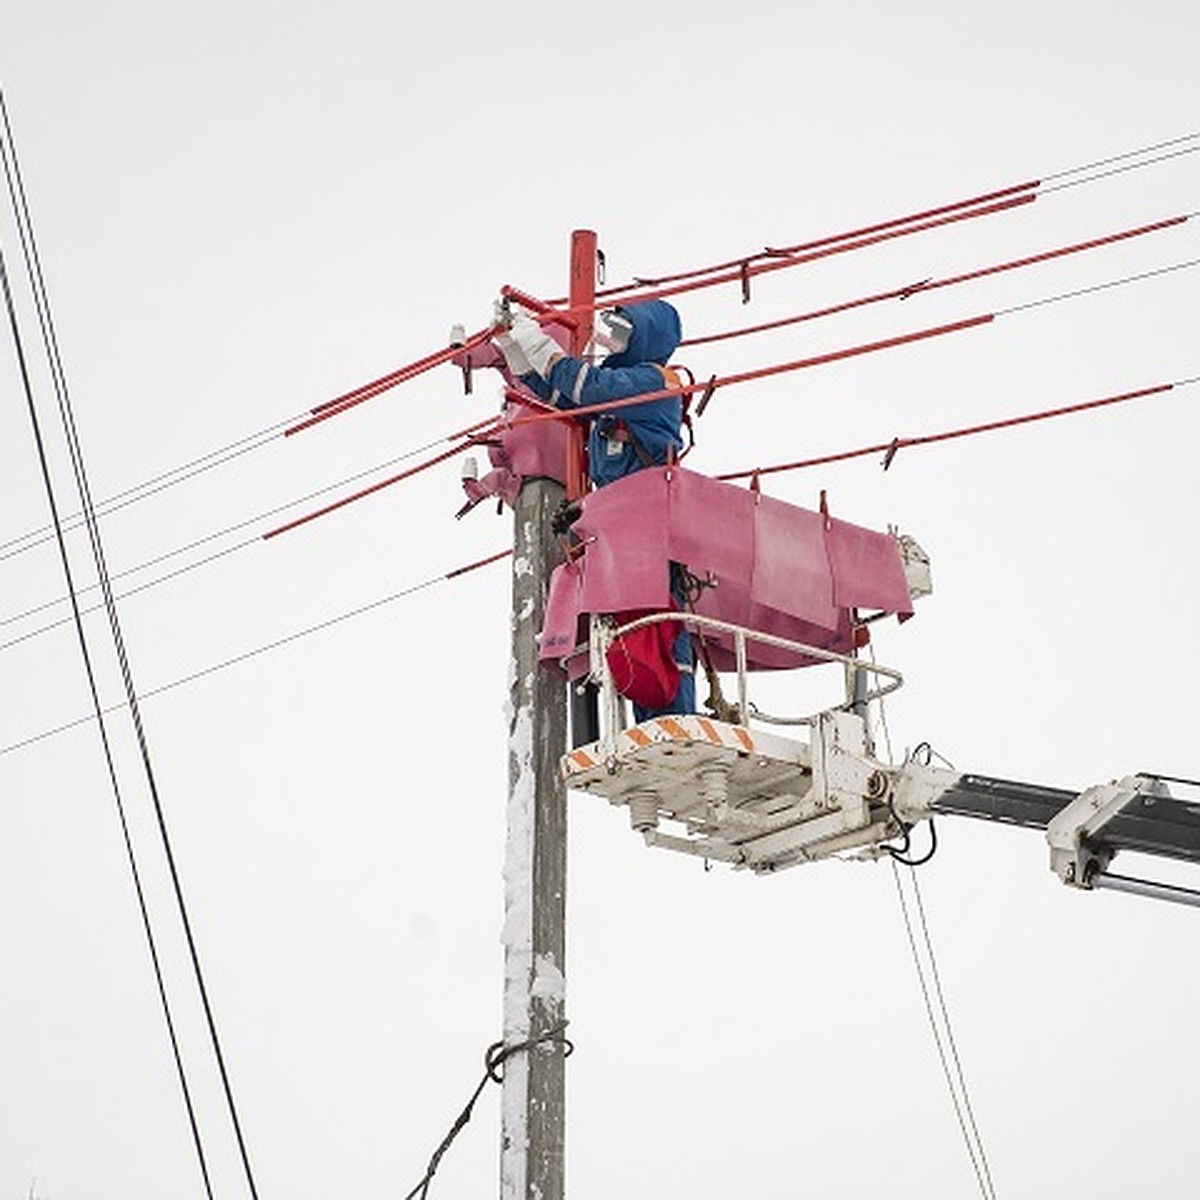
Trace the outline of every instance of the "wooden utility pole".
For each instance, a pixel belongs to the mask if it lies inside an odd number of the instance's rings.
[[[506,1046],[533,1043],[504,1061],[502,1092],[501,1200],[562,1200],[564,1190],[565,1093],[564,1043],[552,1035],[565,1023],[566,794],[559,767],[567,736],[567,687],[558,669],[538,662],[537,635],[542,628],[550,576],[560,557],[550,521],[565,495],[562,484],[537,477],[524,481],[516,504],[512,586],[512,652],[508,816],[505,868],[505,960],[503,1034]],[[594,301],[596,235],[578,230],[572,236],[571,305],[589,305]],[[572,338],[571,353],[582,354],[590,334],[591,318],[584,316]],[[573,492],[579,485],[582,455],[566,468]]]

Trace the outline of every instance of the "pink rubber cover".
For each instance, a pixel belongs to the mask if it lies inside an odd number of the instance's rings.
[[[553,572],[540,650],[542,658],[564,658],[579,643],[581,614],[670,609],[668,562],[683,562],[698,578],[713,577],[717,586],[705,588],[695,606],[698,613],[840,653],[853,649],[852,609],[912,615],[912,604],[895,538],[677,467],[647,469],[588,495],[574,529],[585,545],[583,556]],[[750,669],[781,669],[809,665],[817,659],[750,642],[747,648]],[[705,633],[705,643],[717,669],[731,669],[735,662],[731,637]],[[574,677],[587,665],[578,658],[565,665]]]

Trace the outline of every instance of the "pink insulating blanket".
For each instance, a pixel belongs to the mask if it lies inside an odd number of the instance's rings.
[[[696,613],[839,653],[849,653],[854,645],[853,610],[893,613],[904,619],[914,611],[895,538],[674,466],[649,468],[588,495],[574,529],[585,545],[582,555],[554,571],[540,649],[543,659],[565,659],[583,638],[583,614],[671,609],[668,563],[683,563],[697,578],[713,580],[696,601]],[[820,660],[751,641],[746,645],[750,669],[789,669]],[[718,669],[731,669],[735,662],[732,636],[704,633],[707,652]],[[578,675],[587,665],[577,658],[566,664],[571,675]]]

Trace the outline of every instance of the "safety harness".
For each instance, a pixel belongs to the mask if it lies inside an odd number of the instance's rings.
[[[597,419],[597,426],[601,436],[612,441],[631,446],[643,467],[659,465],[649,451],[625,421],[621,417],[605,415]],[[690,410],[691,394],[682,395],[681,429],[687,430],[687,443],[673,461],[680,461],[695,445],[694,427]],[[693,377],[687,367],[675,368],[655,363],[651,364],[662,374],[665,388],[681,388],[685,386],[681,372],[686,372],[690,383]]]

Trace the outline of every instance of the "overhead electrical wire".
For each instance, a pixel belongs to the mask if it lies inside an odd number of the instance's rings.
[[[111,580],[126,578],[224,537],[281,514],[324,495],[427,451],[447,439],[439,438],[422,446],[414,448],[367,469],[351,474],[287,502],[265,510],[177,547],[110,575]],[[255,536],[124,593],[121,597],[134,594],[222,558],[261,540],[259,534]],[[0,626],[15,623],[65,602],[66,597],[59,597],[0,618]],[[100,587],[99,583],[78,589],[78,594],[83,595]],[[2,643],[1,649],[13,643]]]
[[[1059,183],[1041,189],[1043,194],[1055,192],[1090,183],[1161,162],[1195,153],[1200,150],[1200,146],[1193,146],[1127,165],[1097,172],[1081,179]]]
[[[1041,421],[1150,397],[1200,382],[1198,377],[1156,384],[1103,397],[924,435],[900,437],[847,451],[836,452],[806,459],[718,474],[714,478],[728,482],[815,467],[867,456],[884,455],[883,464],[886,470],[900,450],[999,431]],[[139,593],[260,542],[258,535],[124,592],[117,599],[122,599]],[[0,653],[70,622],[66,618],[39,627],[0,644]],[[6,619],[9,623],[60,602],[54,601]],[[220,535],[213,534],[183,549],[188,549]],[[272,536],[291,527],[285,525],[265,536]],[[95,611],[99,606],[81,610],[85,615]],[[172,556],[164,555],[143,567]],[[280,507],[289,509],[301,500]],[[310,514],[302,520],[314,519],[318,514]],[[80,594],[89,589],[78,589]]]
[[[691,339],[683,344],[695,344],[762,330],[809,319],[886,298],[907,298],[921,291],[931,290],[1002,271],[1010,270],[1069,254],[1077,253],[1103,245],[1178,225],[1197,214],[1186,214],[1130,229],[1047,251],[938,280],[925,280],[886,292],[850,301],[824,309],[761,325],[702,338]],[[267,532],[264,537],[271,538],[372,493],[431,467],[479,443],[485,437],[497,431],[501,425],[500,419],[493,417],[479,422],[465,430],[434,441],[389,461],[372,470],[378,470],[433,447],[443,440],[455,440],[456,444],[436,457],[400,474],[378,482],[367,488],[287,524]],[[1135,276],[1056,296],[1045,298],[1022,305],[1016,305],[995,314],[969,319],[964,322],[903,335],[897,339],[890,339],[833,352],[829,355],[815,356],[809,359],[765,369],[764,374],[813,365],[839,358],[886,348],[904,341],[939,335],[983,323],[995,316],[1005,314],[1110,287],[1193,265],[1195,263],[1185,263]],[[838,460],[842,458],[887,451],[894,454],[897,449],[954,436],[961,436],[1026,420],[1042,419],[1047,416],[1115,402],[1119,400],[1133,398],[1129,393],[1118,397],[1112,397],[1078,406],[1069,406],[1063,409],[1003,422],[920,438],[893,439],[889,444],[869,447],[797,463],[791,463],[721,476],[721,478],[737,478],[780,470],[796,469],[800,467]],[[844,235],[835,235],[809,243],[803,243],[796,247],[791,247],[784,251],[770,250],[770,254],[788,253],[814,246],[820,246],[837,241],[841,238],[853,238],[865,233],[886,229],[890,227],[936,215],[944,215],[956,209],[1007,196],[1038,186],[1036,181],[1029,184],[1018,185],[1000,192],[972,198],[918,213],[854,231]],[[758,372],[748,372],[722,379],[713,378],[706,383],[679,389],[665,389],[661,392],[636,398],[638,402],[676,394],[693,394],[704,389],[709,399],[717,386],[726,386],[760,376]],[[464,346],[460,345],[440,351],[402,369],[385,379],[393,380],[398,377],[409,377],[433,365],[448,361],[457,354],[462,353]],[[182,569],[167,574],[159,579],[130,590],[126,595],[141,591],[222,557],[253,543],[254,539],[236,545]],[[318,490],[288,504],[265,512],[260,517],[273,515],[372,472],[359,473],[337,483]],[[1094,167],[1133,158],[1147,151],[1134,151],[1126,154],[1046,177],[1047,180],[1064,178],[1077,173],[1090,170]],[[218,533],[210,535],[177,550],[161,556],[121,574],[129,574],[222,535]],[[186,471],[188,467],[203,463],[224,453],[224,451],[216,451],[149,482],[141,488],[148,487],[159,480],[167,480]],[[272,435],[281,429],[287,429],[291,423],[284,422],[234,444],[226,450],[234,450],[245,443],[253,443],[256,438],[266,435]],[[1189,135],[1188,137],[1172,140],[1147,149],[1159,149],[1192,140],[1198,135]],[[343,396],[319,406],[312,412],[319,413],[339,404],[347,397]],[[11,622],[39,610],[34,609],[18,615],[0,620],[0,624]],[[487,335],[486,331],[467,340],[467,346],[484,341]],[[246,526],[259,518],[253,518],[221,532],[229,532]],[[548,412],[542,419],[563,419],[562,414]],[[1173,385],[1163,385],[1146,393],[1139,392],[1134,395],[1150,394]],[[666,277],[663,279],[682,279],[695,272]],[[580,412],[572,412],[572,416],[586,415],[588,409]],[[708,273],[730,264],[718,264],[718,268],[710,268]],[[0,643],[0,649],[16,643]],[[36,635],[44,630],[37,630],[25,637]],[[47,607],[57,602],[52,601],[38,608]],[[357,390],[346,395],[352,396],[357,394]],[[606,410],[614,405],[603,406]],[[1185,153],[1189,151],[1177,151],[1174,153]],[[518,422],[522,420],[532,418],[518,418]],[[129,489],[134,493],[140,489]],[[253,444],[246,448],[256,448]],[[14,641],[26,640],[21,638]]]
[[[513,551],[509,548],[441,574],[291,633],[200,669],[156,687],[142,690],[139,694],[140,701],[154,698],[318,633],[444,582],[455,579],[510,556]],[[126,708],[127,704],[113,704],[91,715],[72,720],[1,747],[1,757],[82,726],[109,714]]]
[[[1030,181],[843,232],[784,247],[766,247],[751,254],[739,256],[712,266],[657,276],[638,276],[631,285],[606,289],[597,296],[609,303],[620,303],[612,297],[639,287],[651,287],[705,277],[734,269],[740,270],[746,264],[761,259],[803,253],[937,218],[947,217],[954,213],[978,210],[974,215],[995,210],[983,207],[1019,197],[1036,189],[1037,181]]]
[[[1132,170],[1200,150],[1200,144],[1157,157],[1145,158],[1161,150],[1200,140],[1199,131],[1063,170],[914,213],[785,248],[768,247],[710,266],[664,275],[635,277],[632,284],[612,287],[596,294],[611,304],[611,296],[630,291],[637,285],[652,285],[701,277],[733,268],[756,258],[813,248],[959,210],[972,208],[1005,198],[1032,192],[1043,193],[1092,182],[1108,176],[1111,172],[1096,173],[1101,168],[1116,163],[1127,163],[1120,171]],[[1078,175],[1085,176],[1070,183],[1057,182]],[[566,303],[566,298],[558,298],[550,303],[557,305]],[[1129,163],[1130,159],[1146,159],[1141,162]]]
[[[901,879],[900,866],[893,857],[891,867],[914,965],[939,1059],[966,1150],[982,1196],[987,1200],[995,1200],[996,1194],[984,1146],[975,1117],[936,964],[936,960],[921,899],[917,872],[909,868],[909,875],[921,930],[922,957]]]
[[[1190,212],[999,263],[937,279],[927,279],[787,317],[742,328],[685,339],[680,347],[699,345],[754,334],[812,320],[891,299],[904,300],[918,294],[1033,265],[1176,227],[1198,215]],[[110,498],[102,509],[107,514],[266,443],[281,431],[306,427],[292,418],[202,457]],[[491,418],[465,431],[435,440],[289,503],[259,515],[264,519],[289,507],[429,450],[443,441],[461,442],[470,432],[495,424]],[[39,530],[8,543],[0,543],[0,561],[46,540],[29,541],[45,531]],[[463,347],[453,347],[421,361],[445,362],[462,352]],[[445,453],[440,461],[468,448],[471,442],[464,442]],[[1051,302],[1043,300],[1005,310],[1012,311]],[[341,398],[314,409],[316,413],[341,402]],[[1069,293],[1075,295],[1113,285],[1109,284]],[[4,551],[20,542],[28,543],[18,549]],[[380,488],[398,480],[382,481]],[[251,524],[256,517],[233,529]],[[0,625],[16,618],[2,618]],[[1134,278],[1145,278],[1156,271]]]
[[[849,241],[833,240],[801,255],[782,251],[768,261],[749,264],[735,271],[726,271],[701,279],[680,282],[582,306],[563,308],[544,305],[540,317],[547,322],[557,320],[574,324],[600,309],[612,304],[644,302],[732,282],[741,282],[745,296],[750,278],[806,264],[833,255],[865,248],[880,242],[921,232],[953,222],[1003,211],[1030,202],[1033,197],[1015,196],[981,208],[935,217],[915,225],[903,225]],[[488,341],[496,330],[490,327],[472,334],[462,346],[452,347],[401,368],[391,375],[372,382],[314,409],[312,415],[284,432],[287,437],[325,422],[442,363],[450,361],[469,347]],[[501,296],[528,302],[531,298],[519,290],[507,285],[501,289]]]
[[[704,277],[613,296],[589,305],[552,309],[553,316],[580,319],[605,307],[646,302],[730,283],[742,285],[744,303],[749,299],[748,281],[758,276],[805,265],[832,256],[870,247],[891,240],[927,231],[960,221],[996,214],[1033,203],[1034,194],[1021,194],[978,208],[970,208],[911,224],[903,224],[846,241],[834,240],[810,250],[792,249],[766,252],[766,261],[760,255],[743,266]]]
[[[486,341],[490,331],[484,329],[461,345],[444,349],[310,410],[247,436],[106,499],[96,507],[103,516],[266,444],[283,432],[296,432],[309,426],[311,416],[335,409],[354,398],[368,398]],[[784,327],[890,299],[906,299],[915,294],[1014,269],[1172,227],[1194,217],[1195,213],[1171,218],[938,280],[925,280],[796,315],[735,330],[685,339],[681,346],[697,345]],[[784,250],[770,249],[762,253],[775,255],[824,246],[1018,194],[1040,186],[1038,180],[1025,183],[794,246]],[[1196,140],[1200,134],[1192,134],[1045,176],[1042,182],[1058,181],[1114,163],[1127,163],[1121,170],[1136,169],[1142,162],[1128,164],[1127,160]],[[0,544],[0,561],[49,540],[46,527]],[[746,259],[732,259],[709,268],[663,276],[646,283],[680,280],[739,265]],[[438,445],[439,439],[377,467],[381,469]],[[79,525],[79,513],[68,518],[67,529]],[[1187,148],[1148,161],[1192,152]],[[342,485],[369,472],[365,472],[342,481]],[[461,446],[445,454],[447,458],[460,451]],[[1092,175],[1070,184],[1090,181]],[[476,429],[491,424],[484,421]]]
[[[121,811],[121,821],[135,875],[135,881],[148,937],[151,939],[151,952],[157,970],[157,955],[154,950],[148,913],[140,885],[136,878],[136,867],[118,785],[116,783],[112,757],[104,734],[104,714],[127,708],[133,716],[137,737],[159,821],[165,848],[182,916],[193,963],[221,1072],[227,1100],[241,1152],[246,1176],[252,1195],[257,1196],[256,1189],[183,901],[177,874],[166,830],[147,743],[139,712],[137,701],[167,691],[372,610],[390,602],[505,557],[510,551],[502,552],[448,573],[431,579],[150,691],[139,693],[133,684],[132,674],[115,610],[115,597],[110,582],[119,576],[111,576],[104,561],[104,552],[99,540],[97,518],[260,447],[282,432],[296,432],[295,417],[211,453],[97,504],[93,502],[48,306],[45,301],[45,292],[22,186],[20,184],[7,112],[0,92],[0,109],[2,109],[7,142],[13,150],[13,170],[16,172],[18,192],[14,194],[14,204],[19,200],[23,219],[22,240],[25,243],[25,237],[28,229],[28,245],[25,248],[36,295],[38,297],[38,311],[63,416],[69,446],[71,449],[73,465],[83,502],[81,512],[66,518],[59,516],[47,463],[23,351],[20,347],[17,317],[3,255],[0,253],[0,274],[3,280],[3,290],[15,339],[18,341],[18,353],[21,360],[21,370],[26,384],[27,400],[35,427],[35,435],[53,517],[53,525],[0,545],[0,551],[8,550],[33,538],[41,538],[44,542],[52,540],[58,543],[68,583],[69,598],[75,611],[74,618],[92,688],[95,714],[50,732],[59,731],[96,720],[101,728],[114,785],[117,788],[117,808]],[[1039,187],[1038,183],[1019,185],[1011,190],[1012,195],[999,194],[1003,197],[987,204],[979,205],[980,199],[992,200],[990,196],[943,207],[941,210],[931,210],[938,215],[918,214],[910,218],[899,218],[852,234],[837,235],[816,243],[803,243],[798,246],[783,249],[768,249],[758,255],[732,261],[720,267],[707,268],[700,272],[665,277],[657,281],[638,280],[638,284],[668,284],[656,291],[629,297],[629,301],[675,294],[693,288],[668,286],[673,282],[683,283],[690,278],[704,281],[696,286],[714,286],[726,282],[742,281],[744,291],[751,276],[788,267],[833,253],[842,253],[885,240],[889,237],[913,234],[947,222],[978,217],[1028,203],[1035,197],[1028,193],[1031,188],[1046,192],[1057,188],[1076,186],[1103,177],[1096,175],[1057,185],[1057,187]],[[96,559],[101,582],[97,585],[104,593],[104,604],[96,607],[104,607],[108,612],[126,691],[126,704],[102,708],[80,618],[83,616],[78,603],[78,590],[74,586],[64,539],[65,530],[83,525],[87,527]],[[660,395],[689,395],[706,390],[710,396],[713,385],[720,386],[747,381],[748,379],[833,361],[837,359],[970,328],[993,320],[996,317],[1128,282],[1197,265],[1195,261],[1008,308],[998,312],[765,369],[761,373],[742,373],[722,380],[710,381],[708,384],[697,384],[688,388],[666,389]],[[377,387],[381,391],[413,377],[432,366],[449,361],[457,353],[462,353],[463,347],[449,348],[320,406],[312,414],[320,414],[320,420],[343,411],[350,403],[358,403],[379,392],[371,390]],[[1196,381],[1196,378],[966,430],[959,430],[939,435],[896,441],[883,446],[851,453],[879,452],[880,449],[895,451],[898,446],[910,446],[951,437],[966,436],[967,434],[1153,394]],[[350,499],[358,499],[440,462],[478,442],[479,437],[471,437],[434,458],[400,475],[372,486],[353,497],[343,499],[325,508],[270,532],[264,536],[271,537],[350,502]],[[195,1140],[205,1186],[211,1198],[212,1192],[177,1043],[172,1028],[172,1039],[187,1105],[192,1121]],[[240,543],[202,560],[202,561],[135,589],[137,592],[254,543],[257,538]],[[1085,243],[1058,251],[1057,253],[1073,253],[1092,245],[1165,227],[1187,219],[1186,217],[1173,220],[1090,243]],[[945,286],[974,276],[960,276],[947,280],[924,282],[890,294],[903,297],[922,290]],[[979,1178],[985,1195],[995,1196],[981,1142],[978,1146],[984,1174]],[[1187,148],[1149,160],[1149,163],[1195,152],[1196,147]],[[24,742],[0,749],[2,755],[43,737],[51,736],[51,733],[43,734]],[[1132,163],[1106,172],[1105,175],[1135,169],[1148,164],[1147,162]],[[1039,257],[995,267],[990,270],[998,271],[1040,260]],[[491,330],[481,331],[470,339],[469,344],[480,344],[490,336]],[[1146,152],[1136,151],[1100,162],[1103,164],[1118,162]],[[933,964],[936,990],[944,1012],[944,1000],[936,973],[936,963]],[[1160,144],[1156,149],[1194,139],[1198,134]],[[167,1000],[161,972],[158,973],[161,999],[166,1007]],[[567,310],[559,315],[572,315],[578,317],[586,315],[583,308]],[[491,430],[499,427],[499,421],[481,422],[482,429]],[[789,319],[789,322],[812,319],[812,313]],[[310,493],[308,496],[282,507],[290,507],[320,493]],[[924,925],[924,913],[917,893],[917,904],[922,924]],[[610,289],[604,294],[620,296],[623,289]],[[606,412],[617,406],[610,404],[595,407]],[[569,414],[576,417],[587,414],[590,410],[584,409]],[[770,261],[750,265],[755,259],[766,256]],[[1070,175],[1089,168],[1076,168],[1061,175]],[[300,428],[306,428],[315,421],[306,418]],[[152,563],[182,552],[174,551],[155,560]],[[969,1099],[965,1097],[965,1083],[963,1087],[967,1113],[970,1115]],[[549,417],[520,418],[517,423]],[[438,443],[410,452],[410,457]],[[642,396],[635,399],[644,402],[655,397]],[[957,1052],[953,1051],[961,1080],[961,1064],[957,1064]],[[790,469],[790,468],[767,468],[754,473],[766,473],[770,469]],[[168,1026],[171,1026],[169,1007],[166,1013]],[[14,182],[12,173],[9,177],[10,192]],[[275,509],[261,516],[272,515],[282,509]],[[210,540],[220,534],[210,535],[200,542]],[[715,338],[694,340],[691,345],[704,340],[716,340]],[[0,552],[0,560],[10,556]],[[5,167],[7,173],[9,166],[6,156]],[[873,302],[873,298],[859,303]],[[322,492],[340,484],[331,485]],[[608,303],[617,303],[619,300],[607,301]],[[193,543],[185,550],[199,544]],[[974,1126],[972,1115],[969,1122]],[[1047,180],[1056,178],[1048,175]],[[954,1048],[951,1034],[951,1047]],[[594,311],[589,307],[586,312]],[[1092,168],[1100,164],[1091,164]],[[721,476],[721,478],[730,478],[730,476]],[[234,526],[232,530],[243,526]],[[912,936],[910,925],[910,941]]]
[[[378,394],[487,340],[490,330],[477,333],[463,345],[446,348],[301,413],[264,428],[98,502],[97,513],[105,515],[267,444],[286,430],[298,430],[309,417],[335,407],[366,392]],[[1014,195],[1040,185],[1032,181],[842,233],[813,240],[785,250],[771,249],[761,253],[775,255],[803,248],[814,248],[975,205],[988,200]],[[919,290],[930,290],[976,276],[972,275],[902,286],[893,290],[792,317],[747,328],[746,333],[758,332],[831,314],[888,298],[905,298]],[[1041,191],[1056,190],[1043,185],[1114,163],[1120,163],[1153,151],[1197,140],[1200,132],[1044,176]],[[24,548],[24,543],[42,544],[51,537],[48,525],[0,544],[0,562]],[[748,255],[709,267],[636,281],[649,283],[682,280],[740,266]],[[681,345],[697,345],[738,335],[734,332],[686,339]],[[982,270],[981,275],[1027,264],[1026,259]],[[65,518],[67,530],[78,526],[81,516],[76,512]],[[1197,146],[1155,158],[1151,162],[1194,152]],[[1094,175],[1059,185],[1065,187],[1093,181]],[[1156,224],[1124,235],[1132,236],[1161,227]],[[1072,253],[1090,246],[1086,243],[1057,253]],[[1131,170],[1147,164],[1139,162],[1125,165],[1121,170]],[[630,289],[609,289],[608,294]],[[412,453],[433,447],[433,443]],[[1109,240],[1116,240],[1122,235],[1113,235]],[[1176,218],[1170,224],[1188,218]]]
[[[906,300],[915,295],[940,289],[1053,260],[1181,225],[1197,215],[1189,213],[999,263],[938,279],[930,278],[788,317],[723,332],[686,338],[679,343],[681,348],[732,339],[801,323],[891,299]]]
[[[1102,167],[1157,153],[1159,151],[1191,142],[1200,142],[1200,129],[1189,133],[1155,143],[1133,150],[1094,160],[1082,165],[1053,172],[1042,176],[1043,182],[1051,182],[1075,175],[1093,172]]]
[[[279,438],[300,417],[291,417],[286,420],[228,445],[117,493],[97,505],[97,516],[104,517],[166,490]],[[446,438],[437,438],[423,445],[409,449],[375,466],[353,474],[296,500],[248,519],[232,529],[245,527],[257,520],[277,514],[287,508],[431,450]],[[52,533],[48,535],[46,526],[0,543],[0,563],[52,540]],[[64,519],[64,529],[68,532],[83,525],[82,515],[77,513]]]
[[[267,540],[286,533],[422,472],[467,449],[504,429],[546,421],[574,421],[585,417],[616,412],[625,408],[667,398],[701,395],[698,413],[702,413],[717,389],[802,370],[980,327],[1008,315],[1200,265],[1200,260],[1190,260],[1148,272],[1122,277],[1089,287],[1055,295],[954,321],[839,349],[695,383],[674,386],[628,398],[562,410],[548,409],[508,419],[501,413],[470,428],[477,431],[443,453],[273,529],[263,535]],[[510,388],[509,397],[524,401],[524,395]]]
[[[257,1191],[230,1081],[173,852],[126,649],[112,591],[86,469],[49,301],[7,108],[0,91],[0,113],[3,119],[3,164],[41,334],[97,572],[102,583],[109,622],[130,713],[189,956],[248,1187],[253,1198],[257,1200]],[[65,541],[53,496],[54,492],[23,350],[18,351],[47,494],[50,501],[69,592],[73,587]],[[96,706],[100,705],[81,616],[76,616],[77,632]],[[4,268],[4,290],[15,342],[20,347],[21,339],[6,267]],[[197,1126],[192,1125],[207,1192],[211,1195],[211,1187],[200,1149]],[[106,743],[110,782],[117,786],[117,775]]]
[[[275,528],[263,534],[264,540],[268,540],[319,518],[395,484],[404,481],[480,443],[483,437],[470,437],[438,455],[400,473],[389,477]]]
[[[1057,302],[1103,291],[1128,284],[1200,266],[1200,259],[1191,259],[1101,283],[1076,289],[1031,301],[1012,305],[997,311],[996,315],[1000,316],[1028,310]]]
[[[231,443],[111,496],[97,503],[96,515],[103,517],[149,497],[259,448],[280,436],[297,418],[293,417]],[[48,525],[0,543],[0,562],[52,540],[53,532]],[[84,525],[83,513],[75,512],[64,518],[64,530],[69,532]]]
[[[123,600],[225,558],[236,552],[261,543],[260,537],[253,537],[216,552],[203,558],[114,595],[114,599]],[[65,617],[42,625],[0,643],[0,653],[72,623],[72,617]],[[105,609],[105,604],[101,602],[80,610],[82,616]],[[86,589],[77,589],[77,596],[101,586],[98,584]],[[55,601],[29,612],[34,612],[61,602]]]
[[[1000,317],[1066,300],[1200,265],[1198,258],[1154,270],[1122,277],[1085,288],[1053,295],[946,323],[791,361],[720,377],[714,376],[707,381],[665,388],[639,396],[595,405],[519,416],[508,423],[517,426],[548,420],[566,420],[612,411],[635,404],[676,396],[710,395],[718,388],[792,372],[913,342],[964,331],[990,323]],[[495,422],[497,429],[504,421],[497,416]]]
[[[819,466],[870,455],[886,454],[883,466],[887,467],[900,449],[982,434],[1134,400],[1146,398],[1195,383],[1200,377],[1172,382],[1161,383],[1104,397],[925,435],[892,439],[852,450],[832,453],[797,461],[718,474],[715,478],[727,482]]]
[[[194,1148],[206,1195],[213,1200],[213,1191],[201,1134],[182,1055],[136,853],[133,844],[123,795],[117,773],[95,671],[75,596],[74,583],[36,407],[4,254],[0,247],[0,277],[9,321],[14,341],[43,482],[54,524],[60,558],[74,610],[74,621],[93,707],[92,719],[97,722],[102,748],[145,938]],[[3,96],[0,92],[0,110],[3,106]]]
[[[563,308],[563,298],[541,303],[540,319],[574,324],[598,310],[623,303],[635,303],[729,283],[740,283],[744,301],[749,299],[749,280],[755,276],[791,267],[960,221],[995,214],[1032,203],[1044,190],[1041,180],[1035,179],[840,233],[781,248],[770,247],[704,268],[653,277],[642,277],[633,285],[602,290],[593,304]],[[318,425],[482,343],[491,336],[491,328],[472,333],[461,344],[435,352],[313,408],[311,415],[285,432],[290,436]],[[1200,151],[1200,143],[1157,157],[1145,158],[1151,151],[1198,141],[1200,133],[1195,133],[1047,176],[1060,182],[1073,175],[1081,176],[1069,183],[1059,182],[1054,190],[1091,182],[1113,172],[1095,173],[1098,166],[1140,158],[1115,170],[1133,170],[1174,157]],[[506,286],[500,294],[525,301],[531,298],[518,289]]]

